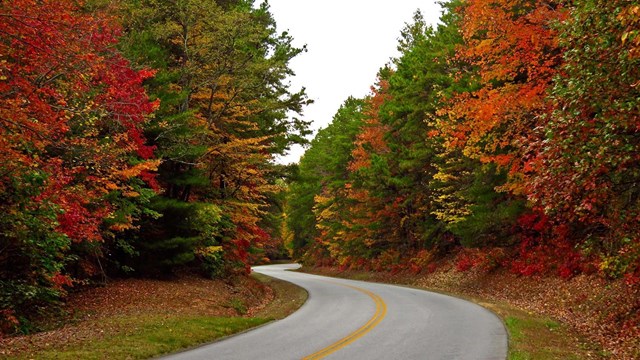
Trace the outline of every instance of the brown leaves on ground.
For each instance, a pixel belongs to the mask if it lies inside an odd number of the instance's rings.
[[[248,308],[256,305],[262,301],[265,288],[259,283],[249,278],[238,277],[232,282],[227,282],[196,277],[185,277],[169,281],[142,279],[131,279],[115,281],[102,288],[97,288],[79,293],[72,296],[67,303],[67,307],[74,310],[76,314],[84,314],[95,316],[107,316],[142,313],[189,313],[201,315],[222,316],[232,316],[237,315],[235,310],[228,306],[230,301],[235,298],[242,300]]]
[[[73,344],[87,339],[98,338],[123,332],[134,331],[125,320],[119,321],[110,321],[116,319],[126,319],[130,317],[159,316],[169,317],[173,315],[238,316],[242,315],[235,304],[241,304],[247,314],[251,314],[262,308],[273,299],[273,291],[254,279],[247,277],[237,277],[231,281],[213,280],[190,276],[169,280],[131,279],[112,281],[105,286],[88,289],[70,295],[65,308],[70,313],[65,325],[57,329],[36,334],[0,339],[0,356],[43,349],[54,343]]]
[[[416,280],[416,285],[422,287],[461,292],[465,294],[495,301],[505,302],[521,309],[554,318],[568,325],[582,335],[598,343],[615,359],[633,359],[640,354],[640,287],[626,284],[623,280],[610,281],[594,276],[581,275],[568,280],[556,277],[523,277],[505,272],[487,273],[480,271],[459,272],[455,271],[441,271]]]

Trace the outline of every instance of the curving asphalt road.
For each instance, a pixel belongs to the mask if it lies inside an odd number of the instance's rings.
[[[507,352],[507,334],[501,322],[494,314],[475,304],[452,297],[420,290],[389,285],[323,277],[284,270],[293,269],[297,265],[271,265],[254,267],[254,271],[299,285],[309,291],[309,299],[297,312],[282,320],[274,322],[251,331],[191,350],[164,357],[171,360],[185,359],[245,360],[249,359],[272,360],[300,359],[307,360],[326,358],[330,359],[369,360],[376,359],[481,360],[505,360]]]

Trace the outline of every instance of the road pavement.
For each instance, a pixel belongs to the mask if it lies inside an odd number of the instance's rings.
[[[505,360],[507,352],[507,334],[501,321],[492,313],[480,306],[454,297],[408,288],[390,285],[324,277],[285,270],[297,267],[291,264],[254,267],[254,271],[299,285],[309,292],[309,299],[297,312],[282,320],[270,323],[254,330],[194,349],[165,357],[171,360],[201,360],[205,359],[228,360],[246,360],[251,359],[272,360],[301,359],[305,360],[328,359],[371,360],[375,359],[477,360]]]

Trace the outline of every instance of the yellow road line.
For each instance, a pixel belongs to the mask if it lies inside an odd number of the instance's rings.
[[[376,306],[376,310],[374,314],[364,325],[345,337],[330,345],[314,353],[303,358],[302,360],[312,360],[321,359],[349,345],[369,332],[379,324],[386,315],[387,310],[387,306],[380,296],[368,290],[353,286],[337,283],[333,283],[338,285],[348,287],[363,293],[372,298]]]

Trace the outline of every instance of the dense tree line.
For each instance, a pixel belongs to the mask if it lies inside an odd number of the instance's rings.
[[[631,284],[640,282],[640,19],[640,6],[631,0],[601,1],[457,0],[446,3],[439,25],[430,28],[418,12],[402,32],[398,46],[401,55],[379,71],[378,80],[367,98],[347,100],[328,127],[320,131],[301,160],[297,180],[290,185],[286,211],[292,252],[308,263],[337,265],[349,268],[420,272],[434,269],[441,259],[454,257],[458,269],[501,267],[522,275],[551,274],[569,277],[579,273],[597,273],[614,278],[625,277]]]
[[[195,0],[45,1],[18,0],[0,2],[0,214],[0,331],[29,330],[29,320],[63,298],[68,289],[116,275],[169,276],[176,267],[187,265],[211,277],[247,271],[250,260],[264,256],[264,247],[274,248],[282,229],[282,179],[289,170],[273,162],[273,156],[284,153],[293,143],[304,143],[308,124],[290,115],[301,112],[308,100],[304,91],[292,92],[286,79],[292,74],[288,62],[305,49],[293,47],[289,34],[277,32],[267,5],[257,6],[250,0]]]

